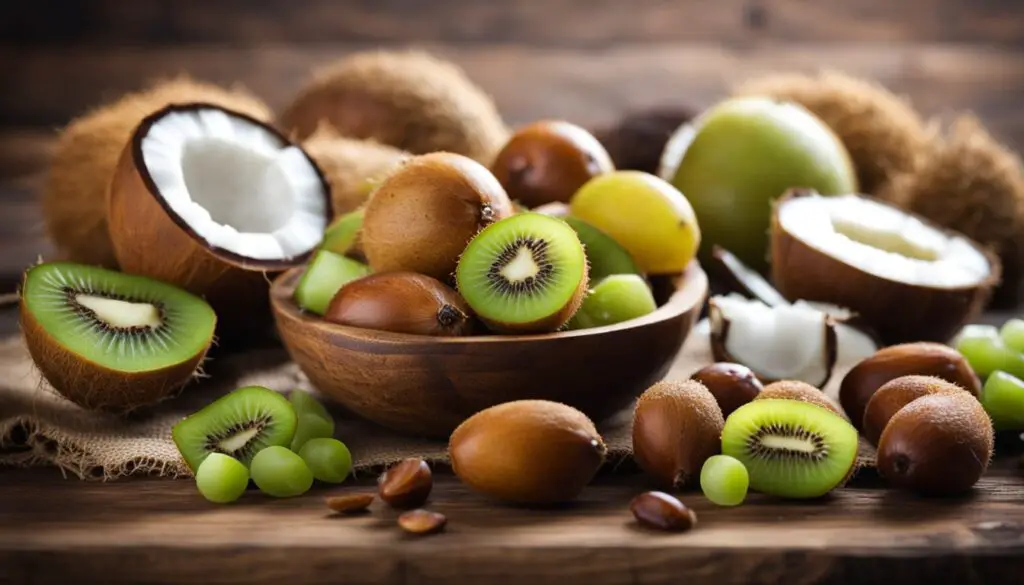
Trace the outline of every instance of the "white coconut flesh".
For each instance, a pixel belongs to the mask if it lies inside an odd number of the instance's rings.
[[[303,255],[319,244],[328,222],[327,188],[316,169],[299,147],[282,143],[279,137],[255,122],[212,107],[173,111],[154,122],[141,142],[143,163],[165,205],[209,245],[248,259],[269,261],[284,260]]]
[[[856,195],[829,196],[810,195],[789,199],[778,209],[778,220],[782,230],[814,249],[866,273],[889,280],[931,288],[957,288],[977,286],[989,277],[992,267],[983,253],[967,238],[938,230],[896,208]]]
[[[713,297],[710,304],[709,315],[711,337],[721,343],[731,358],[746,366],[763,378],[775,380],[799,380],[816,385],[824,383],[829,377],[834,364],[834,356],[830,355],[829,332],[834,326],[825,313],[805,306],[785,305],[770,307],[761,302],[733,295]]]
[[[860,329],[843,322],[856,317],[855,313],[843,307],[827,303],[799,300],[794,302],[794,306],[820,311],[832,317],[836,322],[835,329],[837,346],[836,367],[841,368],[851,366],[874,354],[879,348],[873,338]]]

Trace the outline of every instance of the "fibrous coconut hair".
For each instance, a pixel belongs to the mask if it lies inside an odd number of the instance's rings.
[[[181,76],[154,82],[142,90],[127,94],[115,101],[97,108],[72,121],[62,132],[55,148],[47,181],[41,196],[42,211],[47,235],[68,260],[114,268],[117,264],[107,230],[107,190],[123,148],[140,122],[148,115],[170,104],[204,102],[222,106],[265,121],[271,119],[271,111],[262,101],[241,89],[227,89]]]
[[[942,225],[961,232],[980,243],[989,246],[999,255],[1003,268],[1003,282],[996,290],[992,304],[996,306],[1014,306],[1020,298],[1021,281],[1024,276],[1024,167],[1020,158],[997,141],[974,115],[962,115],[955,120],[945,136],[935,132],[932,147],[916,172],[897,177],[886,190],[885,197],[908,209]]]
[[[322,170],[330,186],[334,215],[338,216],[353,211],[365,203],[373,189],[388,173],[403,161],[409,158],[411,154],[391,146],[372,141],[342,137],[329,126],[323,125],[302,144],[303,148]]]
[[[281,126],[299,140],[305,140],[325,121],[346,137],[370,139],[416,154],[444,151],[465,155],[487,165],[511,135],[490,96],[468,78],[465,72],[455,64],[421,51],[411,50],[382,51],[356,53],[315,71],[312,78],[280,116]]]
[[[733,92],[737,95],[760,95],[801,104],[821,119],[836,133],[848,150],[853,161],[861,188],[866,194],[876,195],[893,176],[913,171],[926,148],[928,136],[926,124],[907,100],[896,95],[877,83],[832,71],[826,71],[813,75],[792,73],[770,75],[740,84]]]

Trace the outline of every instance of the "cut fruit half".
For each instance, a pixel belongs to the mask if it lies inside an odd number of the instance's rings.
[[[194,374],[211,344],[217,317],[209,305],[201,299],[179,288],[143,277],[127,275],[91,266],[55,262],[35,266],[27,271],[23,282],[20,321],[26,344],[36,364],[46,379],[60,394],[84,408],[124,413],[174,395]]]
[[[837,337],[834,321],[826,314],[810,308],[791,305],[772,307],[734,295],[713,297],[709,302],[710,339],[712,351],[717,361],[739,363],[748,367],[765,383],[780,380],[799,380],[821,388],[830,379],[837,355]]]
[[[108,203],[110,234],[119,264],[125,272],[149,276],[206,296],[223,320],[221,335],[239,333],[236,326],[268,322],[267,272],[279,271],[302,263],[320,242],[332,213],[328,187],[322,172],[305,152],[267,124],[239,113],[208,104],[171,105],[143,119],[126,146],[111,185]]]
[[[854,310],[888,344],[910,341],[948,342],[964,325],[979,315],[1000,277],[1000,262],[993,254],[961,234],[945,230],[903,210],[860,195],[822,196],[809,190],[793,190],[774,205],[772,227],[772,276],[779,291],[787,298],[829,303]]]

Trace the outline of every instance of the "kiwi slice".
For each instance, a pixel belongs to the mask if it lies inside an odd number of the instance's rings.
[[[584,246],[589,265],[589,275],[591,282],[595,283],[608,276],[619,274],[641,274],[640,269],[627,250],[604,231],[581,219],[570,216],[563,218],[576,232]]]
[[[364,214],[364,209],[362,207],[340,216],[327,227],[322,241],[319,248],[343,255],[351,255],[359,249],[359,232],[362,226]]]
[[[722,453],[740,460],[749,472],[751,488],[764,493],[787,498],[816,498],[824,495],[844,482],[852,472],[858,452],[858,433],[851,424],[836,414],[820,406],[806,402],[786,399],[766,399],[752,401],[735,410],[727,419],[722,432]]]
[[[215,313],[204,300],[180,288],[141,276],[128,275],[96,267],[64,262],[38,264],[27,271],[24,278],[20,308],[21,327],[30,353],[45,378],[62,395],[84,408],[120,412],[125,412],[156,402],[173,394],[192,378],[212,342],[216,319]]]
[[[302,309],[322,316],[333,297],[341,287],[370,273],[369,267],[355,260],[327,250],[319,250],[315,254],[298,283],[294,295],[295,301]]]
[[[563,220],[535,213],[522,213],[499,221],[481,230],[468,245],[460,258],[456,271],[456,279],[459,292],[481,320],[495,332],[547,332],[556,330],[567,322],[577,311],[586,291],[588,280],[588,267],[583,246],[575,231]]]
[[[259,386],[248,386],[233,391],[222,397],[174,425],[172,429],[172,438],[189,467],[194,471],[210,453],[220,453],[233,457],[248,466],[253,456],[261,450],[270,446],[288,446],[293,438],[297,422],[296,413],[288,399],[273,390]]]

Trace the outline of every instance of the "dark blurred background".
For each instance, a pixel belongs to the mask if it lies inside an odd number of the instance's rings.
[[[45,249],[33,198],[54,136],[63,124],[89,107],[141,86],[151,78],[186,72],[200,79],[227,84],[242,83],[278,109],[291,98],[311,68],[355,50],[383,46],[419,46],[455,60],[495,98],[507,120],[515,125],[540,117],[564,117],[593,128],[610,122],[627,109],[651,105],[682,104],[701,108],[724,96],[731,83],[765,71],[834,68],[875,79],[906,95],[927,115],[974,110],[996,136],[1017,149],[1024,149],[1024,0],[512,0],[97,0],[91,1],[5,0],[0,11],[0,282]]]

